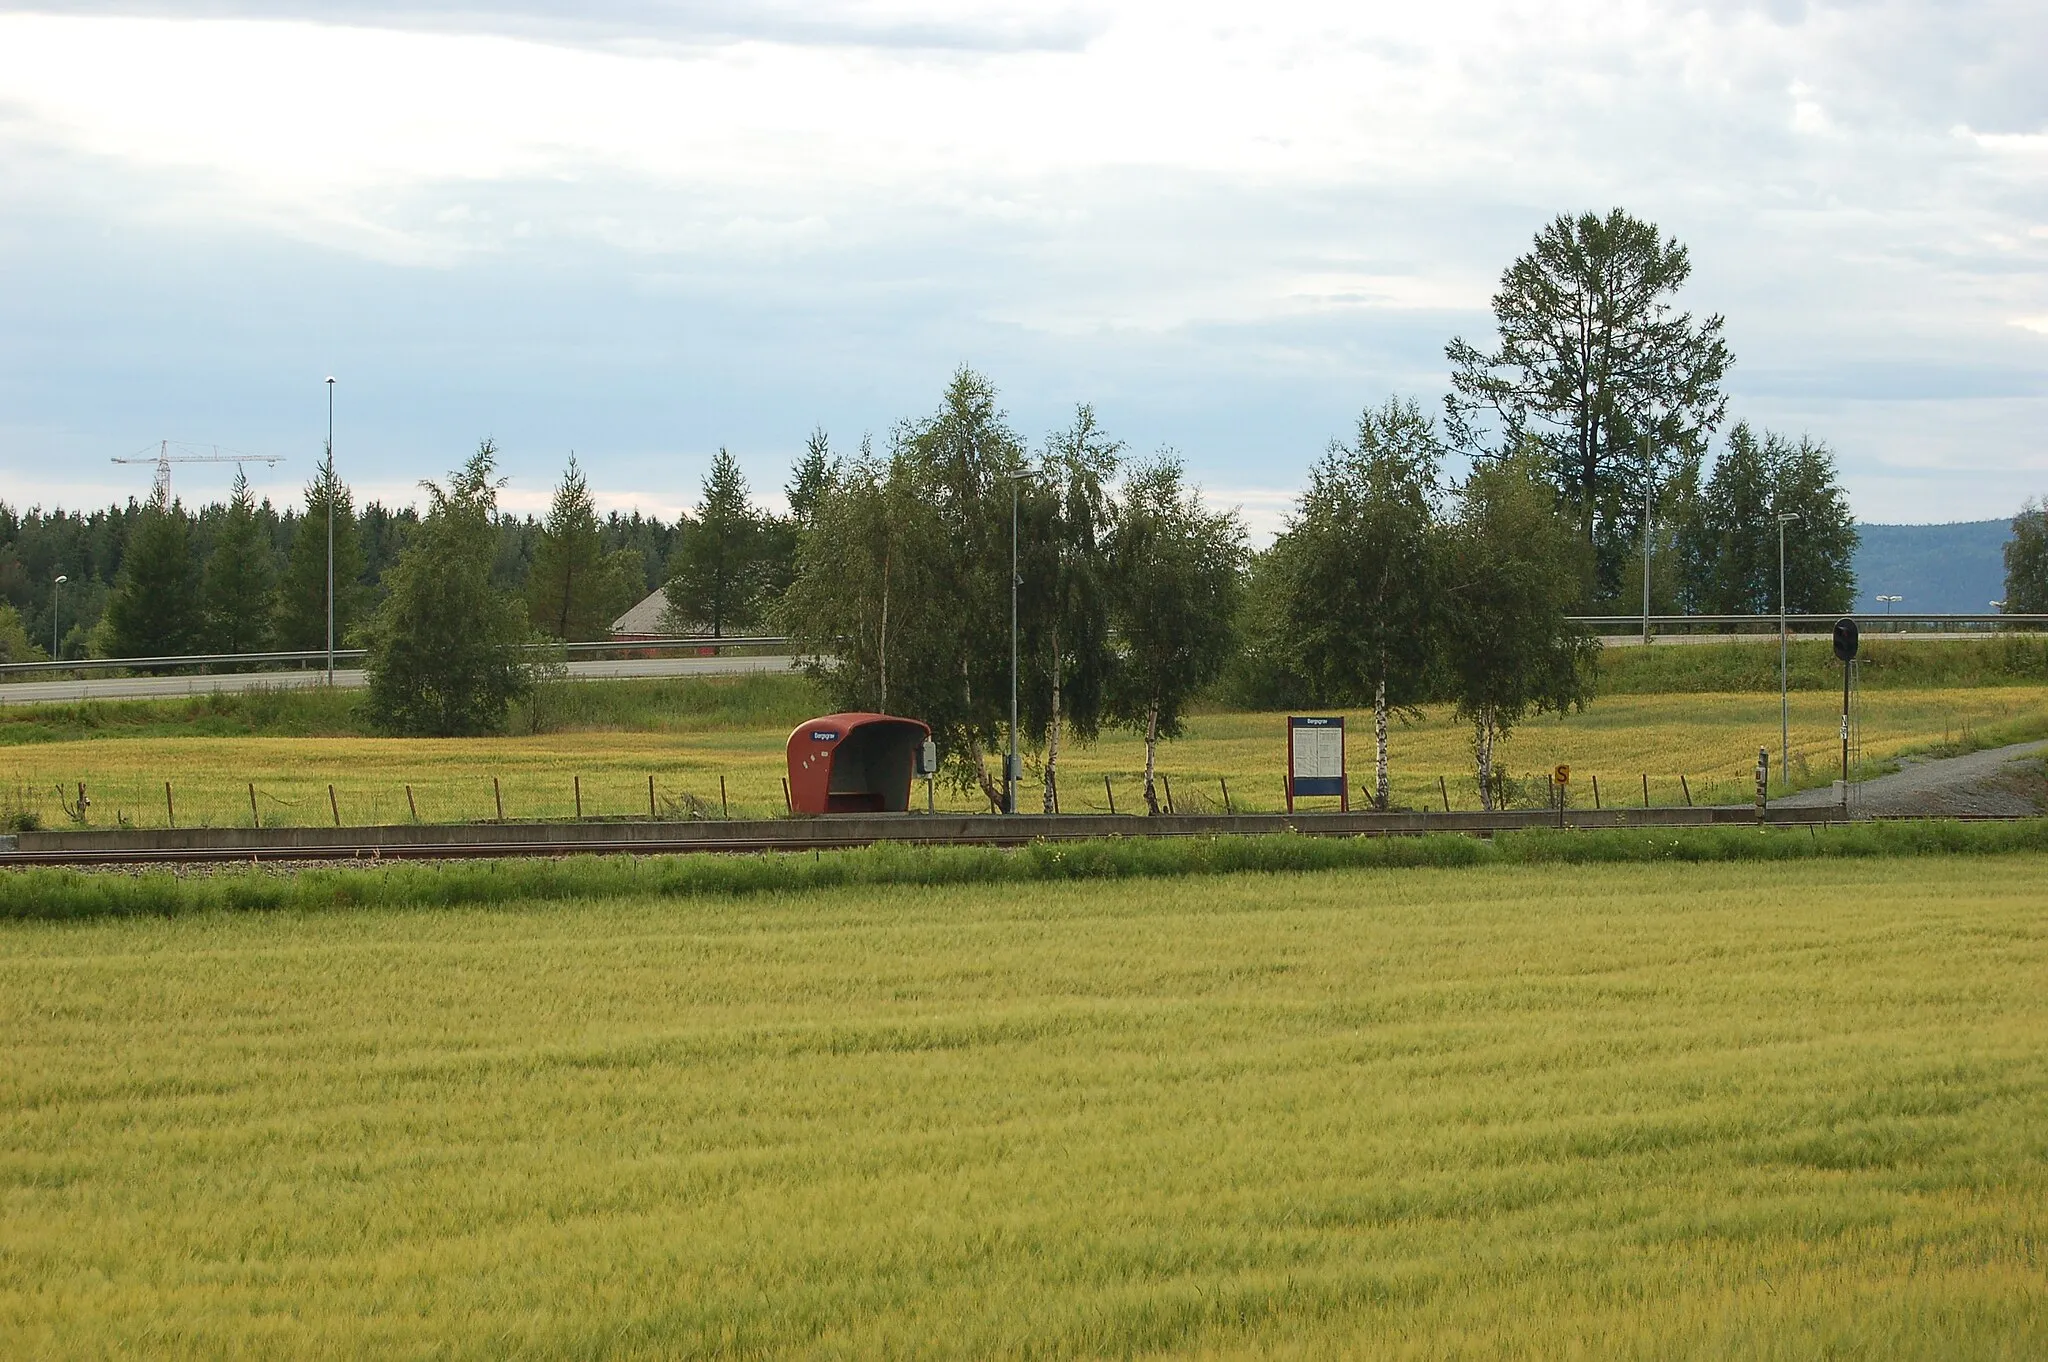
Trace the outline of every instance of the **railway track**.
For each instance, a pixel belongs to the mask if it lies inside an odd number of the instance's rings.
[[[416,861],[599,855],[739,854],[844,849],[887,843],[930,846],[1013,846],[1042,841],[1268,835],[1341,836],[1413,836],[1446,832],[1477,836],[1538,827],[1598,829],[1757,825],[1756,811],[1747,805],[1665,809],[1541,810],[1378,813],[1103,816],[886,815],[694,822],[414,825],[353,828],[94,830],[36,832],[0,837],[0,868],[249,862]],[[1767,810],[1764,821],[1771,826],[1820,827],[1848,821],[1839,805],[1825,808]],[[1971,821],[2012,821],[1986,815]]]

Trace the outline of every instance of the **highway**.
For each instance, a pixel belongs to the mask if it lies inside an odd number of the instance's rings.
[[[206,694],[318,687],[326,682],[323,670],[281,670],[265,672],[116,677],[14,682],[0,685],[0,704],[28,704],[96,700],[166,698]],[[678,657],[577,660],[565,664],[571,679],[603,679],[733,675],[763,672],[789,672],[797,662],[790,656],[692,656]],[[366,685],[365,673],[359,668],[336,669],[333,682],[340,689],[359,689]]]

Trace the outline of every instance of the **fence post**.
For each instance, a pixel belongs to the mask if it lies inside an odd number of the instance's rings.
[[[172,828],[176,827],[172,787],[171,782],[165,781],[165,791],[167,814],[167,825]]]
[[[1691,808],[1693,804],[1686,778],[1681,772],[1679,777],[1686,807]]]
[[[1647,777],[1646,771],[1642,776],[1643,800],[1643,807],[1646,808],[1650,807],[1650,800]]]
[[[656,805],[655,778],[651,773],[647,779],[650,821],[655,820],[658,816]]]
[[[722,774],[719,778],[722,817],[730,819],[727,795],[726,778]]]
[[[573,776],[575,818],[580,821],[582,817],[582,805],[580,791],[580,775]]]
[[[1592,792],[1595,802],[1596,811],[1600,810],[1602,806],[1597,774],[1590,776]]]
[[[1447,784],[1445,777],[1440,774],[1439,778],[1440,792],[1443,804],[1443,808],[1446,813],[1450,812],[1450,807],[1448,799]]]
[[[499,823],[504,820],[501,785],[498,777],[493,776],[494,801],[496,809],[496,816]]]
[[[249,801],[252,814],[252,826],[260,829],[260,816],[253,781],[248,786]]]
[[[785,808],[787,813],[793,813],[793,802],[791,796],[788,778],[786,776],[782,778],[782,786],[785,796]]]
[[[1168,815],[1172,815],[1176,812],[1169,778],[1162,772],[1159,778],[1162,784],[1166,798]]]
[[[334,786],[330,783],[327,788],[330,798],[330,805],[334,824],[338,829],[341,825],[338,809],[338,802]]]
[[[414,823],[420,822],[412,788],[408,783],[405,789],[410,814]]]
[[[1230,796],[1227,785],[1227,779],[1218,776],[1227,815],[1234,813]]]
[[[1109,811],[1112,815],[1116,815],[1116,808],[1114,800],[1113,788],[1110,775],[1106,772],[1103,777],[1106,797],[1108,803]]]

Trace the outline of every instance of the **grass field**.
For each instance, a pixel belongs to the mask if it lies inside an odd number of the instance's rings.
[[[164,825],[166,781],[180,825],[249,825],[251,785],[264,825],[329,823],[372,824],[410,821],[447,822],[494,818],[527,819],[570,817],[580,778],[585,816],[649,816],[649,777],[662,816],[765,816],[782,812],[783,741],[817,699],[795,678],[751,678],[734,682],[635,683],[616,694],[590,686],[588,726],[533,736],[428,741],[351,736],[115,735],[0,744],[4,801],[54,827],[67,825],[63,804],[83,781],[93,801],[92,824]],[[1542,773],[1559,762],[1573,766],[1574,799],[1591,804],[1594,776],[1606,802],[1641,803],[1645,774],[1655,804],[1680,804],[1683,774],[1697,803],[1745,801],[1757,747],[1778,745],[1777,697],[1744,694],[1610,695],[1580,714],[1532,720],[1502,748],[1503,761],[1543,799]],[[1864,755],[1877,765],[1903,751],[1987,744],[2048,735],[2048,685],[1871,691],[1862,698]],[[1162,746],[1161,762],[1181,811],[1221,810],[1223,780],[1237,809],[1270,810],[1282,807],[1283,715],[1204,713],[1193,717],[1188,737]],[[1446,792],[1455,807],[1476,807],[1466,729],[1442,706],[1394,728],[1391,755],[1397,804],[1436,808]],[[1063,755],[1062,810],[1104,811],[1108,775],[1121,811],[1138,809],[1143,745],[1133,733],[1114,731]],[[1825,691],[1792,695],[1794,784],[1825,783],[1835,771],[1839,698]],[[1357,783],[1371,777],[1370,715],[1353,712],[1349,760]],[[979,798],[940,789],[941,807],[985,809]],[[1025,808],[1037,807],[1038,790],[1026,787]]]
[[[1402,1357],[2029,1358],[2048,1352],[2048,929],[2040,908],[2048,855],[1756,865],[1518,867],[1229,876],[1193,881],[844,890],[739,898],[629,899],[483,911],[224,914],[0,928],[0,1337],[12,1355],[771,1356],[1178,1354]]]

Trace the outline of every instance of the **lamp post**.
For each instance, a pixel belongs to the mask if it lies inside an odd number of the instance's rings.
[[[1802,518],[1795,512],[1779,512],[1776,517],[1779,553],[1779,601],[1781,656],[1781,750],[1780,779],[1781,789],[1789,789],[1789,715],[1788,648],[1785,551],[1785,526]]]
[[[1888,617],[1891,613],[1891,606],[1895,603],[1902,602],[1903,596],[1896,594],[1881,594],[1874,597],[1877,601],[1885,606],[1885,612]]]
[[[1642,440],[1644,469],[1642,630],[1642,643],[1646,645],[1650,642],[1651,585],[1651,527],[1652,505],[1652,471],[1649,434],[1645,433]]]
[[[333,457],[333,407],[335,378],[330,375],[325,380],[327,391],[326,491],[328,502],[326,510],[327,543],[326,564],[326,683],[331,689],[334,684],[335,585],[334,580],[334,525],[338,504]]]
[[[1018,477],[1013,475],[1010,479],[1012,494],[1012,553],[1010,569],[1010,639],[1011,649],[1010,672],[1010,703],[1008,745],[1005,768],[1005,814],[1017,814],[1018,755],[1019,634],[1018,627]]]
[[[68,581],[68,575],[60,574],[54,578],[53,587],[52,622],[52,640],[51,659],[54,661],[59,659],[61,633],[59,627],[59,607],[61,596],[61,586]]]

